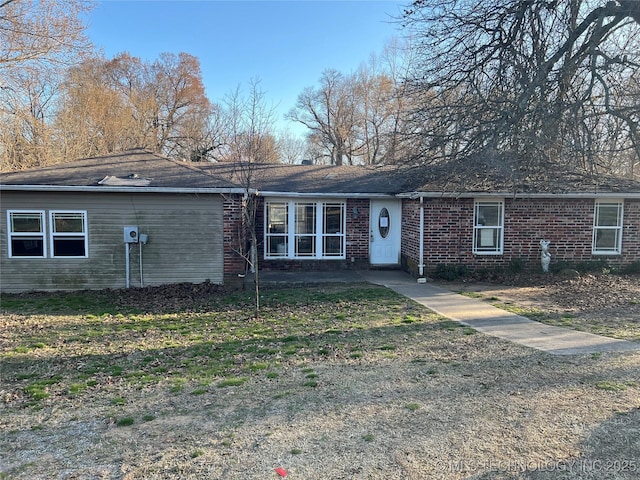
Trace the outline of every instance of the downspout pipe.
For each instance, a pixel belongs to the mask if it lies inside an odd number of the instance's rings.
[[[126,275],[126,288],[129,289],[130,287],[130,243],[125,243],[126,255],[125,261]]]
[[[422,277],[424,276],[424,215],[424,209],[423,196],[420,196],[420,214],[419,237],[419,276]]]
[[[143,279],[143,251],[142,253],[143,247],[143,243],[141,240],[139,243],[139,260],[140,280],[140,288],[144,288]]]

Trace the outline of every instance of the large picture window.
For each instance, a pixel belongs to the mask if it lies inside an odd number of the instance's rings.
[[[7,211],[8,239],[8,257],[27,257],[42,258],[46,257],[45,230],[44,211]]]
[[[86,212],[80,211],[50,211],[51,247],[52,257],[87,257]]]
[[[287,200],[289,201],[266,201],[265,206],[265,258],[323,259],[330,258],[336,259],[345,258],[345,219],[346,204],[342,202],[304,201]]]
[[[494,201],[476,201],[474,207],[473,253],[478,254],[495,255],[503,253],[503,235],[504,213],[504,204],[502,200]]]
[[[621,253],[623,218],[623,202],[617,202],[597,201],[595,207],[592,249],[592,253],[598,255],[613,255]]]

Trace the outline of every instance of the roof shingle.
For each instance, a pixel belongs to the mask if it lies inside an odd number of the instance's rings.
[[[17,185],[108,188],[113,187],[139,188],[143,192],[145,188],[204,189],[238,190],[249,188],[263,193],[280,194],[390,195],[417,192],[451,195],[495,194],[547,195],[626,193],[640,194],[640,182],[624,178],[602,175],[591,176],[557,169],[532,171],[507,168],[501,163],[485,161],[404,167],[393,166],[383,167],[228,163],[190,163],[176,161],[143,149],[135,149],[116,154],[107,155],[36,169],[0,174],[0,185]]]
[[[107,177],[114,177],[120,179],[146,179],[148,187],[187,188],[237,188],[239,187],[222,178],[211,176],[191,164],[172,160],[144,149],[135,149],[120,153],[89,158],[62,164],[35,169],[0,174],[0,183],[7,185],[95,186],[100,187],[100,182]],[[129,182],[129,186],[135,186],[133,182]],[[127,182],[123,181],[121,186],[125,186]]]

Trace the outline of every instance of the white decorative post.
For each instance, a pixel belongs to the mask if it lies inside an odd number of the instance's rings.
[[[542,269],[544,273],[548,273],[550,261],[551,261],[551,255],[548,250],[549,246],[551,242],[544,240],[540,240],[541,252],[541,263]]]

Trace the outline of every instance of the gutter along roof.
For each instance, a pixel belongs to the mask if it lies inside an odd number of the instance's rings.
[[[640,191],[636,192],[610,192],[606,191],[591,193],[578,192],[558,193],[539,193],[509,192],[423,192],[418,191],[412,192],[401,193],[396,196],[400,198],[416,199],[423,198],[427,199],[442,198],[507,198],[520,199],[553,198],[571,198],[575,199],[582,198],[590,199],[603,198],[609,198],[614,199],[619,198],[640,199]]]

